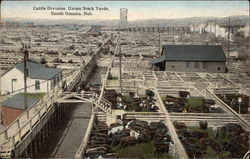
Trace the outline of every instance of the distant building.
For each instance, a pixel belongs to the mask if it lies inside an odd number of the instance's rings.
[[[98,36],[101,35],[101,31],[94,27],[90,28],[87,32],[86,30],[86,35]]]
[[[27,92],[32,93],[38,93],[49,92],[60,79],[62,79],[62,69],[54,68],[50,68],[43,65],[37,62],[30,60],[28,60],[26,64],[28,70],[27,85]],[[5,73],[1,75],[0,79],[1,95],[15,92],[17,93],[24,92],[24,62],[22,62],[17,64],[13,67],[5,72]]]
[[[128,23],[127,21],[127,17],[128,9],[124,8],[121,8],[120,11],[120,24],[119,24],[121,28],[127,27]]]
[[[161,57],[158,58],[151,61],[150,63],[157,67],[158,69],[162,71],[166,71],[195,72],[206,72],[225,73],[226,69],[226,57],[224,51],[222,47],[217,45],[164,45],[162,51]]]
[[[239,52],[234,49],[231,49],[229,52],[229,58],[238,58],[239,57],[238,53]]]
[[[0,108],[0,114],[1,120],[0,118],[1,123],[0,124],[4,124],[2,125],[7,126],[9,125],[19,117],[25,110],[24,100],[24,96],[21,94],[16,94],[8,98],[2,102],[1,101]],[[36,98],[32,98],[32,96],[29,96],[27,99],[27,106],[28,108],[32,106],[37,100]]]

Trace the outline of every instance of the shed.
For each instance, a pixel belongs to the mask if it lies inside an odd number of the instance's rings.
[[[160,70],[173,71],[195,72],[225,72],[226,68],[226,57],[223,49],[222,46],[216,45],[164,45],[162,49],[161,57],[160,57],[149,62],[153,65],[160,68]]]
[[[8,126],[9,125],[14,121],[25,111],[24,96],[23,94],[16,94],[8,98],[2,102],[1,103],[1,112],[0,110],[1,116],[1,121],[4,126]],[[39,99],[32,96],[28,96],[27,99],[27,106],[28,108],[32,106],[32,105]]]

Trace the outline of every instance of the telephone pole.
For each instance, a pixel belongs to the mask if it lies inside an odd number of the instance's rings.
[[[230,19],[229,17],[228,30],[228,58],[229,60],[229,56],[230,42]]]
[[[29,57],[28,56],[27,46],[24,44],[23,43],[22,50],[24,54],[24,102],[25,110],[29,109],[28,108],[27,93],[27,80],[28,72],[27,65],[27,61]],[[28,113],[27,115],[29,116]]]
[[[211,45],[211,20],[209,20],[210,31],[209,32],[209,42]]]
[[[159,56],[161,56],[161,34],[159,30],[159,49],[158,47],[159,51]]]
[[[173,26],[173,45],[175,42],[174,37],[175,37],[174,33],[174,29],[175,29]]]
[[[120,77],[120,83],[121,95],[122,93],[122,67],[121,60],[122,56],[121,51],[121,42],[119,45],[119,65],[120,63],[119,67],[119,71],[120,75],[119,73]]]
[[[215,38],[216,36],[216,30],[217,20],[215,20]]]

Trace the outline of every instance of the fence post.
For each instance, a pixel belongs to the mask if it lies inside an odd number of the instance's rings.
[[[19,139],[18,137],[19,144],[21,141],[21,129],[19,129],[18,133],[19,135]]]

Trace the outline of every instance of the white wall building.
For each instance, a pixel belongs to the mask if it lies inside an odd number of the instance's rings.
[[[45,93],[50,91],[53,87],[62,77],[62,69],[54,68],[49,68],[37,62],[29,60],[26,64],[28,70],[27,85],[27,92],[30,93]],[[17,93],[24,92],[24,62],[22,62],[17,64],[13,67],[1,75],[0,79],[1,95],[12,93]]]
[[[128,25],[127,18],[128,9],[124,8],[121,8],[120,11],[120,27],[126,27]]]

